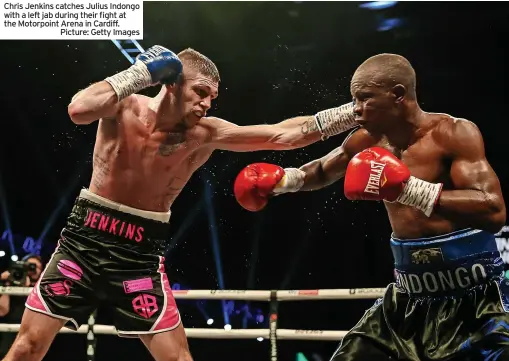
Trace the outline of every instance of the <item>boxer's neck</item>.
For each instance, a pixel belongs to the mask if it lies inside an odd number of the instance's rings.
[[[408,106],[406,106],[401,115],[400,119],[397,119],[396,124],[387,131],[385,135],[390,143],[402,151],[406,150],[409,146],[416,142],[421,136],[419,131],[425,121],[426,113],[415,103]]]
[[[154,129],[169,131],[177,130],[180,131],[182,127],[183,117],[180,113],[176,103],[175,97],[170,95],[167,89],[163,86],[158,94],[150,100],[149,107],[155,114],[155,120]]]

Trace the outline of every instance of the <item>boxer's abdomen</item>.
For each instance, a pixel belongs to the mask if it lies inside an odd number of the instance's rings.
[[[157,132],[149,134],[140,134],[141,130],[118,125],[114,135],[109,134],[105,126],[100,125],[94,150],[93,173],[90,185],[90,191],[107,199],[135,208],[149,211],[162,212],[167,212],[194,172],[210,157],[211,151],[201,147],[196,130],[191,130],[186,133],[173,136],[169,133]]]
[[[403,239],[408,239],[424,237],[431,237],[452,232],[460,228],[452,222],[436,214],[432,214],[431,217],[427,217],[423,212],[415,208],[397,203],[391,203],[385,202],[385,206],[387,210],[393,233],[396,237]]]

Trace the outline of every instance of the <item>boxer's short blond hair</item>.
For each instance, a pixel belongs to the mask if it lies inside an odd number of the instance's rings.
[[[197,51],[191,48],[188,48],[178,53],[179,58],[185,67],[189,67],[194,69],[198,71],[199,73],[211,78],[214,81],[218,83],[220,82],[220,77],[219,72],[216,66],[209,58]]]

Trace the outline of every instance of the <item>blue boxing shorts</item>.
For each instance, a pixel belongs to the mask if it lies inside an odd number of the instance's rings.
[[[431,238],[400,240],[392,237],[390,242],[395,262],[396,282],[388,286],[383,297],[375,302],[353,329],[346,334],[331,361],[376,360],[416,360],[423,361],[454,360],[460,361],[489,360],[498,361],[509,360],[509,280],[504,279],[504,265],[493,234],[480,230],[467,229]]]
[[[77,330],[81,324],[86,323],[91,312],[100,305],[109,306],[113,312],[114,324],[120,336],[133,337],[143,334],[153,334],[174,329],[180,325],[181,319],[164,267],[164,255],[169,226],[169,213],[150,212],[136,209],[119,204],[98,196],[86,190],[82,190],[74,205],[63,230],[57,247],[49,262],[27,300],[26,307],[31,310],[68,321],[66,327]]]

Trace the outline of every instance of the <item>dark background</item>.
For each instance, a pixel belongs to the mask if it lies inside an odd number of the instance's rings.
[[[219,2],[144,2],[144,49],[158,43],[177,52],[190,46],[212,58],[221,72],[220,96],[210,114],[242,125],[278,122],[288,117],[312,113],[350,101],[349,80],[356,67],[368,57],[381,52],[398,53],[408,58],[417,70],[419,102],[426,111],[444,112],[474,121],[483,133],[488,158],[499,177],[507,198],[509,176],[506,111],[508,18],[504,3],[484,2],[404,2],[383,10],[367,10],[355,2]],[[274,162],[284,166],[297,166],[323,155],[339,145],[345,136],[338,136],[300,150],[284,152],[231,153],[218,151],[192,179],[172,208],[172,246],[167,257],[170,282],[194,289],[296,289],[382,287],[392,280],[392,260],[388,244],[390,228],[382,203],[349,201],[344,198],[342,181],[321,191],[275,197],[262,213],[249,213],[238,206],[232,194],[232,183],[238,171],[250,162]],[[96,125],[74,126],[67,114],[67,105],[75,92],[131,65],[110,41],[62,41],[2,41],[0,100],[2,112],[2,135],[0,143],[1,202],[0,232],[8,228],[16,235],[17,255],[27,253],[21,248],[26,237],[43,240],[42,256],[46,257],[52,252],[79,188],[88,187]],[[286,302],[280,306],[280,328],[345,330],[352,327],[374,300],[347,301]],[[195,360],[268,360],[269,341],[243,340],[189,340]],[[225,323],[221,301],[179,302],[185,327],[223,327]],[[150,360],[150,356],[140,342],[99,335],[96,360],[119,359]],[[280,341],[280,360],[295,360],[297,352],[303,352],[309,360],[328,360],[338,342]],[[68,360],[71,346],[73,360],[86,360],[85,335],[59,335],[46,360]],[[233,328],[267,328],[268,303],[250,303],[250,312],[262,311],[266,319],[256,324],[254,317],[244,324],[243,303],[236,301],[229,317]],[[388,19],[398,19],[400,26],[383,31],[380,27]],[[99,310],[99,323],[110,323],[108,311]],[[2,240],[0,245],[10,257],[8,241]],[[208,317],[214,318],[214,325],[205,324]],[[154,96],[156,88],[143,93]],[[5,269],[8,257],[3,257]]]

